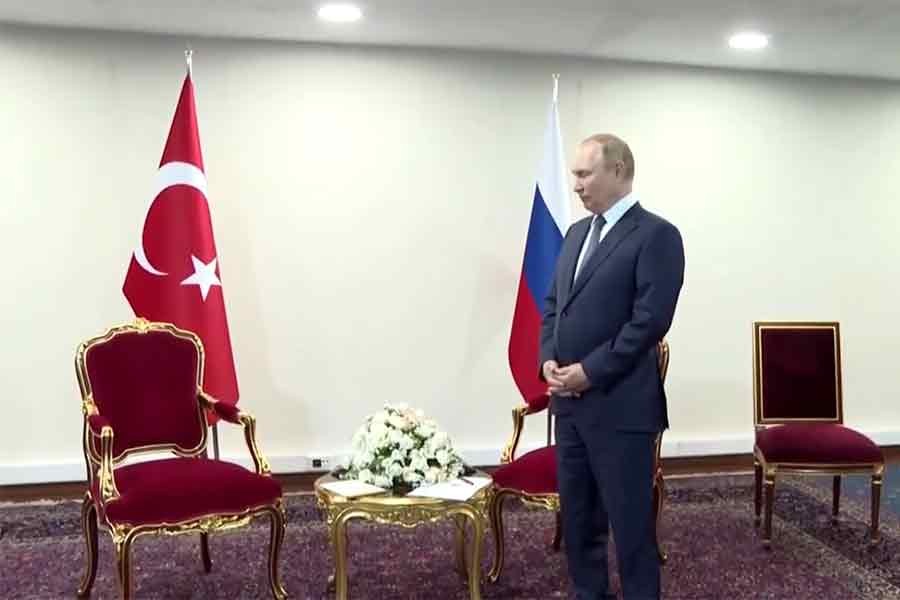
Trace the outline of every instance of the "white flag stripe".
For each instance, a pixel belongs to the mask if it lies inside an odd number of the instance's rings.
[[[543,156],[537,180],[537,184],[548,210],[561,234],[564,236],[571,222],[571,212],[567,171],[567,166],[564,158],[562,137],[559,123],[558,104],[554,99],[551,103],[544,138]]]

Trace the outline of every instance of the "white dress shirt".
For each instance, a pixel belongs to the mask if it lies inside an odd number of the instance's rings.
[[[620,199],[606,211],[602,215],[605,221],[600,233],[597,243],[599,244],[612,228],[622,217],[631,208],[638,202],[638,198],[632,193],[630,193]],[[575,272],[575,280],[581,268],[583,259],[585,255],[592,232],[596,225],[598,215],[594,215],[588,234],[585,238],[578,259]]]

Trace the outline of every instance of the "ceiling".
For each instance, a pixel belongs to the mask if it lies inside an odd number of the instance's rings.
[[[714,66],[866,76],[900,79],[900,0],[552,0],[359,0],[366,18],[354,24],[336,25],[319,22],[315,16],[319,1],[299,0],[0,0],[0,21],[41,25],[218,37],[501,50]],[[771,35],[771,47],[760,53],[740,53],[726,45],[728,34],[743,28],[757,28]]]

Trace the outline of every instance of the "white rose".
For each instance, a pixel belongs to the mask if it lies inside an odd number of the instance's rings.
[[[406,437],[402,431],[396,429],[392,429],[389,433],[389,439],[391,443],[399,446],[403,439]]]
[[[388,432],[388,428],[384,422],[378,422],[373,424],[371,428],[370,427],[371,436],[376,439]]]
[[[410,483],[414,483],[418,482],[422,480],[422,475],[414,469],[408,467],[403,470],[403,480]]]
[[[403,473],[404,470],[402,465],[398,462],[394,462],[387,468],[387,473],[390,477],[395,478],[400,477]]]
[[[441,471],[436,467],[431,467],[425,472],[424,479],[426,483],[435,483],[439,481],[441,476]]]
[[[366,431],[363,429],[359,429],[354,435],[352,439],[352,447],[356,452],[365,448],[366,440]]]
[[[358,472],[357,478],[362,482],[367,483],[372,483],[374,479],[373,473],[368,469],[363,469]]]
[[[391,488],[392,484],[391,480],[383,475],[376,475],[374,478],[374,485],[384,488]]]
[[[447,450],[442,448],[436,452],[435,457],[438,462],[441,466],[446,466],[451,460],[451,455]]]
[[[431,425],[427,423],[422,423],[424,424],[419,424],[416,430],[416,434],[426,439],[430,438],[436,433],[436,429]]]
[[[402,430],[408,429],[410,425],[409,421],[402,416],[397,414],[393,414],[388,419],[388,423],[397,429]]]

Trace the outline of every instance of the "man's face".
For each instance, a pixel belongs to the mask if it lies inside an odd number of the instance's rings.
[[[601,144],[594,142],[588,142],[578,146],[572,171],[575,181],[574,190],[579,196],[587,210],[595,214],[603,214],[621,194],[621,175],[624,171],[624,165],[617,163],[607,165],[604,161]]]

